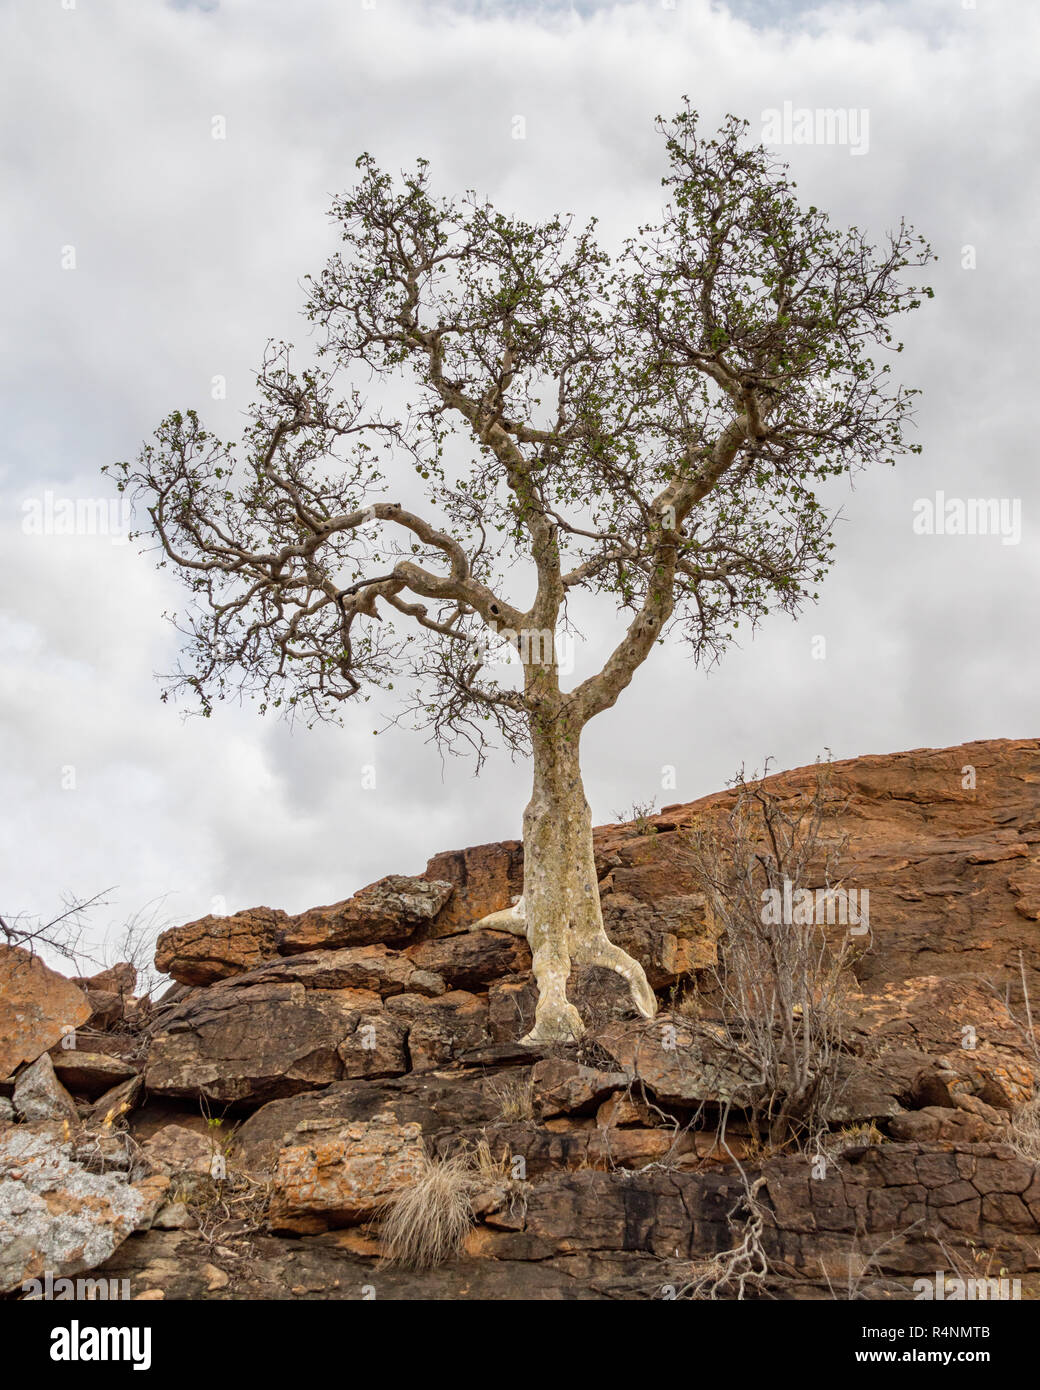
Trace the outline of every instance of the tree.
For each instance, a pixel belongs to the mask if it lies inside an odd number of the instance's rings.
[[[584,726],[614,704],[654,646],[676,631],[699,659],[717,659],[742,619],[753,626],[775,607],[795,613],[829,565],[831,521],[812,486],[901,452],[913,392],[892,385],[867,350],[894,345],[889,323],[932,292],[902,285],[902,271],[932,258],[925,243],[903,224],[877,252],[855,228],[838,233],[818,208],[801,209],[784,171],[732,116],[707,140],[688,101],[672,123],[659,122],[669,161],[665,212],[611,256],[596,242],[595,219],[580,229],[560,215],[532,224],[504,214],[471,193],[456,203],[431,195],[427,162],[395,181],[364,153],[356,186],[332,206],[344,247],[308,286],[307,316],[318,334],[313,366],[297,371],[288,345],[270,344],[257,378],[259,397],[240,445],[216,439],[192,411],[168,415],[134,462],[115,465],[118,487],[146,506],[162,566],[173,564],[191,591],[182,661],[163,693],[187,689],[205,715],[230,694],[258,699],[260,709],[331,719],[367,688],[406,683],[408,707],[445,747],[475,749],[479,767],[490,732],[533,759],[533,794],[524,814],[524,918],[540,997],[530,1042],[578,1037],[582,1022],[565,994],[571,963],[607,965],[624,977],[645,1017],[657,1007],[641,965],[606,938],[578,751]],[[563,690],[558,641],[571,595],[584,589],[632,617],[600,671]],[[360,384],[406,382],[414,399],[394,414],[369,406]],[[407,460],[406,500],[389,501],[384,457]],[[531,601],[506,597],[506,565],[519,563]],[[504,643],[520,660],[492,670]]]

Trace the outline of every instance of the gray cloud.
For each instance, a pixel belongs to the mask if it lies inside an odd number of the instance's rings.
[[[100,465],[130,455],[168,409],[196,405],[221,436],[233,434],[251,397],[251,373],[268,336],[306,341],[298,284],[334,247],[325,209],[364,148],[392,168],[426,155],[443,192],[474,187],[526,217],[563,209],[600,217],[608,241],[657,211],[662,149],[651,122],[688,92],[710,123],[731,109],[758,124],[770,106],[868,108],[870,152],[861,158],[836,145],[785,148],[804,197],[880,236],[904,214],[937,246],[936,297],[908,326],[900,370],[924,390],[918,419],[923,455],[841,490],[838,560],[817,606],[796,622],[777,617],[709,674],[676,649],[660,652],[616,707],[586,731],[587,788],[598,821],[636,800],[690,800],[771,753],[782,767],[809,761],[827,744],[838,757],[982,737],[1035,735],[1038,486],[1029,419],[1038,292],[1031,257],[1036,225],[1033,62],[1040,20],[1034,8],[917,0],[897,6],[713,7],[705,3],[482,7],[308,0],[303,6],[80,3],[73,11],[27,3],[13,8],[3,84],[6,298],[0,714],[3,729],[4,885],[0,910],[51,910],[60,892],[119,885],[115,916],[165,893],[175,919],[264,902],[293,910],[341,897],[386,871],[416,871],[435,850],[518,835],[527,771],[499,756],[479,778],[405,729],[374,735],[388,712],[375,701],[350,711],[346,729],[290,730],[234,708],[187,722],[160,701],[152,673],[172,665],[175,645],[159,614],[181,601],[172,579],[108,536],[24,534],[26,501],[110,497]],[[1021,498],[1022,541],[913,534],[913,502],[943,489],[948,495]],[[598,608],[588,611],[589,660],[618,629]],[[227,400],[209,400],[214,376],[227,377]],[[377,788],[361,790],[361,767],[376,766]],[[676,767],[676,790],[661,789],[662,767]],[[976,247],[977,269],[961,269],[964,245]],[[515,115],[526,118],[526,139],[510,138]],[[826,660],[812,657],[814,636],[827,637]],[[75,248],[76,270],[61,269],[63,247]],[[214,117],[226,120],[227,140],[211,139]]]

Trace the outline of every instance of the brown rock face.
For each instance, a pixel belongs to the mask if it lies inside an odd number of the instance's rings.
[[[759,1188],[767,1256],[783,1273],[778,1297],[818,1297],[862,1277],[860,1297],[913,1297],[912,1280],[979,1255],[1026,1282],[1040,1269],[1040,1172],[1022,1105],[1035,1094],[1036,1051],[1026,1033],[1018,954],[1022,954],[1035,1018],[1040,1016],[1040,741],[1020,739],[835,763],[831,785],[848,802],[834,829],[848,836],[842,882],[869,895],[869,949],[855,964],[853,1011],[837,1068],[841,1084],[818,1155],[760,1152],[745,1111],[762,1083],[741,1046],[740,1029],[697,973],[714,964],[718,939],[691,866],[687,834],[733,806],[731,792],[667,809],[641,825],[603,826],[594,833],[600,892],[610,935],[644,963],[662,1009],[653,1021],[632,1018],[623,982],[598,967],[574,971],[568,991],[589,1028],[580,1046],[522,1047],[536,1000],[526,941],[505,931],[465,929],[522,891],[522,847],[515,841],[436,856],[420,878],[390,877],[337,904],[291,918],[266,910],[192,924],[164,938],[165,959],[187,988],[154,1011],[146,1071],[149,1100],[134,1114],[144,1082],[133,1076],[85,1108],[89,1076],[55,1046],[52,1059],[78,1098],[83,1124],[116,1131],[126,1116],[162,1178],[211,1184],[199,1097],[230,1107],[219,1134],[230,1183],[237,1172],[252,1193],[273,1188],[269,1230],[226,1250],[195,1225],[189,1197],[170,1193],[153,1229],[132,1234],[99,1272],[132,1279],[134,1297],[355,1298],[373,1282],[380,1298],[659,1298],[688,1281],[695,1263],[734,1244],[731,1217],[744,1191],[734,1156]],[[423,1274],[379,1264],[379,1205],[433,1160],[487,1143],[465,1257]],[[774,776],[770,786],[792,809],[814,787],[814,768]],[[23,1193],[10,1178],[8,1220],[15,1235]],[[94,994],[115,994],[114,979],[85,981]],[[0,1137],[32,1129],[2,1115]],[[26,1095],[40,1078],[29,1068],[16,1077]],[[123,1033],[91,1040],[100,1051]]]
[[[203,1097],[224,1103],[255,1103],[328,1084],[356,1071],[348,1071],[343,1058],[346,1052],[367,1075],[386,1075],[405,1070],[402,1032],[378,1017],[369,1020],[368,1010],[379,1014],[379,997],[349,990],[306,989],[302,983],[244,984],[233,980],[216,986],[172,1012],[152,1041],[145,1072],[147,1090],[161,1095]]]
[[[416,1123],[398,1124],[392,1116],[380,1115],[367,1122],[303,1121],[296,1129],[293,1142],[281,1149],[276,1167],[270,1217],[271,1229],[304,1233],[353,1224],[369,1216],[396,1191],[414,1181],[422,1173],[424,1157],[420,1128]]]
[[[21,1063],[34,1061],[58,1042],[65,1033],[84,1024],[90,1016],[91,1009],[84,993],[68,980],[48,968],[39,958],[20,948],[0,945],[0,1078],[9,1077]]]
[[[523,847],[521,841],[506,841],[437,854],[428,863],[422,878],[451,883],[454,889],[453,895],[434,921],[431,934],[437,936],[459,932],[488,914],[507,908],[523,892]]]

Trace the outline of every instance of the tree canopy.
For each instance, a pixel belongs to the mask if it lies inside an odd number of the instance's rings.
[[[299,367],[286,343],[269,344],[257,377],[258,394],[241,441],[219,440],[191,409],[170,413],[133,463],[114,464],[118,486],[147,507],[161,565],[174,564],[190,589],[182,663],[167,687],[193,692],[204,714],[231,694],[256,697],[262,709],[326,719],[373,686],[403,690],[411,712],[450,748],[462,740],[482,755],[487,734],[496,730],[514,750],[526,747],[532,718],[561,692],[553,643],[576,591],[607,596],[626,623],[603,667],[566,694],[576,727],[612,704],[655,644],[674,632],[701,660],[717,657],[741,623],[753,626],[772,610],[799,611],[831,563],[831,518],[816,491],[827,479],[919,449],[904,437],[914,396],[871,354],[900,351],[895,322],[932,291],[903,281],[932,258],[924,239],[902,223],[876,249],[857,227],[838,230],[817,206],[802,207],[784,168],[732,115],[706,139],[688,102],[671,123],[659,120],[668,160],[663,214],[612,252],[599,245],[596,223],[560,216],[528,223],[475,196],[435,197],[426,160],[396,179],[362,154],[355,186],[331,205],[343,246],[307,286],[306,314],[316,337],[313,362]],[[493,660],[499,640],[521,647],[523,678]],[[390,399],[399,380],[408,402]]]

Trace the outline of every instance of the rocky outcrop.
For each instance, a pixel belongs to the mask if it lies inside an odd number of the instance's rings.
[[[155,961],[156,969],[171,976],[180,983],[191,985],[205,985],[254,968],[278,954],[279,928],[289,920],[287,913],[265,907],[258,907],[223,917],[209,916],[162,933],[157,942]]]
[[[157,942],[156,967],[182,984],[204,985],[249,971],[277,957],[323,950],[380,945],[403,946],[422,927],[435,919],[453,893],[452,883],[395,875],[376,882],[336,905],[315,908],[296,916],[261,906],[224,917],[209,916],[162,933]]]
[[[138,1010],[129,976],[82,980],[91,1020],[81,1050],[66,1050],[45,1026],[14,1064],[0,1137],[42,1134],[64,1163],[81,1164],[83,1129],[108,1157],[132,1153],[112,1179],[138,1215],[105,1217],[98,1274],[130,1279],[134,1297],[393,1298],[666,1298],[687,1288],[706,1260],[739,1237],[753,1184],[774,1296],[906,1296],[913,1277],[986,1261],[1040,1287],[1040,1150],[1023,1125],[1034,1096],[1038,1052],[1027,1025],[1022,979],[1037,1012],[1040,845],[1040,742],[986,742],[834,764],[845,885],[870,892],[870,937],[858,958],[829,1128],[813,1153],[763,1152],[747,1120],[763,1082],[709,986],[719,937],[691,866],[689,833],[710,826],[734,805],[729,792],[594,833],[600,892],[608,932],[643,963],[661,1006],[652,1022],[634,1017],[622,980],[601,968],[575,970],[568,989],[588,1028],[580,1045],[522,1046],[536,1001],[526,940],[494,925],[468,929],[522,894],[522,847],[515,841],[435,856],[420,877],[389,876],[339,903],[292,917],[266,907],[165,932],[158,958],[180,984],[157,1008]],[[382,1206],[439,1158],[481,1155],[468,1189],[474,1223],[460,1258],[421,1274],[381,1263]],[[814,768],[770,778],[771,791],[794,808],[814,787]],[[85,1255],[64,1238],[56,1269],[82,1269]],[[21,1273],[33,1263],[20,1245],[8,1262]],[[121,1001],[118,1019],[100,1008],[106,995]]]

